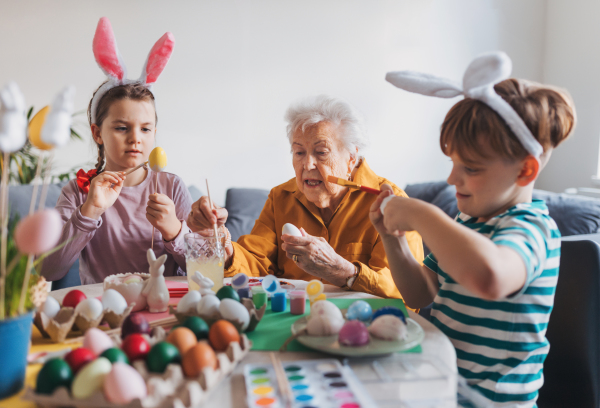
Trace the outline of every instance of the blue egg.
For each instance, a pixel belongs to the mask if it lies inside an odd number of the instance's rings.
[[[374,320],[378,317],[383,315],[390,314],[398,317],[399,318],[406,324],[406,318],[403,312],[398,308],[391,306],[386,306],[377,310],[373,313],[372,318]]]
[[[370,304],[363,300],[359,300],[352,303],[348,309],[346,315],[347,320],[358,320],[364,322],[368,322],[371,318],[373,313]]]

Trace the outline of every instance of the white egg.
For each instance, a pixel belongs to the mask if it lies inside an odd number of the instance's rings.
[[[222,316],[226,320],[233,321],[237,321],[242,323],[242,332],[248,327],[250,319],[249,313],[245,306],[239,302],[233,299],[225,298],[220,302],[219,310]]]
[[[220,299],[215,295],[204,295],[197,304],[196,310],[198,314],[202,315],[209,316],[215,313],[219,313]]]
[[[103,292],[102,299],[102,305],[104,311],[112,311],[120,316],[124,312],[128,305],[126,300],[121,293],[113,289],[109,289]]]
[[[200,302],[202,296],[199,291],[195,290],[190,290],[187,294],[182,297],[177,306],[177,313],[186,313],[195,312],[198,302]]]
[[[60,310],[61,307],[58,301],[52,297],[48,296],[45,302],[42,310],[46,316],[52,319],[57,315]]]
[[[324,317],[329,319],[336,320],[342,319],[343,321],[343,316],[340,310],[336,305],[329,301],[325,300],[321,300],[312,304],[310,309],[310,313],[309,320],[315,316]]]
[[[102,314],[103,310],[103,306],[101,301],[95,298],[89,298],[91,299],[86,299],[77,304],[75,309],[75,313],[81,315],[89,320],[94,320],[98,318]]]
[[[374,320],[368,329],[371,334],[376,337],[385,340],[394,341],[404,339],[408,336],[407,326],[401,319],[390,314],[380,316]]]
[[[328,318],[324,316],[319,315],[312,318],[307,322],[306,328],[309,335],[314,336],[325,336],[336,335],[339,333],[345,322],[343,318]]]
[[[301,231],[294,225],[290,223],[285,223],[282,229],[282,234],[285,234],[294,236],[301,237],[302,235]]]

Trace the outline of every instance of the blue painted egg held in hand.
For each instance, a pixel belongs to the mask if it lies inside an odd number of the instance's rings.
[[[366,322],[370,320],[373,314],[372,308],[371,308],[370,304],[363,300],[359,300],[352,303],[349,307],[346,314],[346,320],[358,320],[364,322]]]
[[[406,325],[406,318],[404,314],[399,308],[391,306],[386,306],[377,310],[373,313],[372,318],[374,320],[378,317],[383,315],[390,314],[399,317]]]

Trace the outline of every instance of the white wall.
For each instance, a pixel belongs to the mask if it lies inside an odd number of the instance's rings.
[[[600,14],[600,2],[585,0],[548,0],[547,11],[545,56],[543,66],[543,82],[567,88],[574,100],[578,116],[578,124],[574,135],[555,150],[551,160],[540,176],[536,187],[554,191],[562,191],[569,187],[588,187],[592,185],[591,177],[599,173],[598,166],[600,127],[600,26],[597,18]]]
[[[18,82],[30,103],[39,108],[48,103],[62,86],[72,82],[77,88],[76,107],[86,109],[91,94],[104,78],[94,62],[91,45],[96,23],[102,15],[110,18],[131,77],[137,76],[152,44],[166,31],[173,31],[177,42],[173,57],[155,88],[158,101],[159,124],[158,143],[168,152],[169,170],[203,189],[204,178],[208,176],[216,202],[223,203],[226,189],[231,186],[270,188],[293,177],[283,115],[290,101],[310,94],[327,93],[346,98],[366,115],[373,143],[366,157],[375,171],[404,187],[405,183],[444,179],[449,171],[449,163],[438,147],[439,127],[446,112],[456,100],[439,100],[404,93],[384,81],[386,71],[405,69],[425,70],[458,79],[475,54],[500,48],[513,57],[515,76],[541,80],[545,24],[545,1],[418,0],[410,1],[307,0],[297,1],[125,1],[82,2],[77,0],[56,2],[44,1],[15,2],[4,0],[0,4],[0,85],[12,78]],[[88,143],[73,143],[57,153],[57,171],[95,160],[95,149]]]

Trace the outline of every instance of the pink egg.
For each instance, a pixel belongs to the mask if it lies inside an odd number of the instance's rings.
[[[83,347],[93,352],[97,356],[106,350],[116,346],[112,340],[106,333],[101,330],[97,328],[89,328],[85,333],[83,341]]]
[[[351,321],[347,321],[342,328],[339,333],[338,339],[340,344],[348,346],[361,346],[365,345],[369,343],[369,333],[366,327],[362,322],[355,320]]]
[[[147,396],[147,389],[143,378],[133,367],[121,362],[117,362],[113,364],[112,369],[109,374],[105,377],[103,387],[105,397],[108,401],[119,404],[126,404],[137,398],[142,399]]]
[[[44,253],[55,247],[58,243],[62,232],[63,222],[58,212],[54,209],[47,209],[35,213],[22,219],[15,228],[14,237],[15,242],[18,249],[21,253],[39,255]]]

